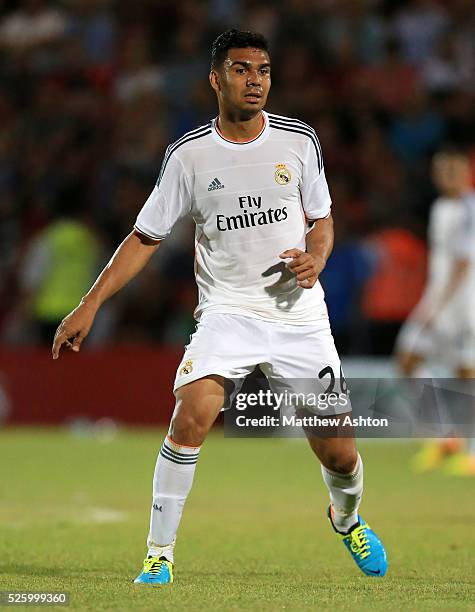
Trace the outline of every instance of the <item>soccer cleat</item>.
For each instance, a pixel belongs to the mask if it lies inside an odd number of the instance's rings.
[[[152,557],[154,556],[145,558],[143,569],[139,576],[133,582],[137,584],[142,583],[142,584],[163,585],[173,583],[173,564],[164,557]]]
[[[358,515],[358,522],[350,530],[347,534],[338,531],[333,524],[331,506],[328,507],[328,517],[335,532],[342,536],[342,540],[355,562],[364,574],[368,576],[378,577],[382,577],[386,574],[387,568],[387,561],[386,552],[382,543],[366,522]]]
[[[460,453],[452,456],[446,460],[442,469],[444,474],[452,476],[475,476],[475,455],[469,454],[464,454]]]

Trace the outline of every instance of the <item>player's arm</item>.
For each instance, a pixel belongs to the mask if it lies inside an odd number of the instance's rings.
[[[289,269],[296,275],[299,286],[303,288],[312,288],[317,281],[320,274],[324,268],[333,248],[334,237],[333,220],[331,214],[325,218],[316,220],[312,228],[306,235],[306,251],[304,252],[295,248],[286,250],[279,256],[284,259],[291,258],[291,261],[287,264]]]
[[[101,305],[124,286],[142,270],[158,247],[160,242],[156,240],[152,240],[134,230],[120,245],[90,290],[82,299],[79,305],[68,315],[63,319],[56,332],[52,349],[53,359],[57,359],[63,346],[76,352],[80,350],[81,343],[90,331],[96,314]]]
[[[306,245],[305,252],[295,248],[288,249],[279,256],[284,259],[291,258],[287,266],[296,276],[298,284],[301,288],[309,289],[313,287],[323,269],[332,250],[334,237],[333,228],[333,220],[331,214],[331,199],[324,171],[322,151],[316,133],[308,126],[303,143],[302,156],[303,160],[301,181],[299,186],[302,205],[306,219],[314,220],[313,228],[306,233]]]
[[[142,270],[157,249],[161,240],[168,236],[177,220],[189,213],[192,199],[182,162],[167,149],[158,181],[138,215],[133,231],[121,244],[91,289],[81,301],[77,308],[62,321],[56,333],[52,350],[54,359],[58,358],[62,345],[77,352],[82,342],[89,332],[97,312],[101,305],[124,286]]]

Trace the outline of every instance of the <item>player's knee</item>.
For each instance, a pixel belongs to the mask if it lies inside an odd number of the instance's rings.
[[[206,424],[202,422],[195,415],[183,413],[178,413],[173,418],[171,424],[170,431],[172,439],[177,443],[192,446],[200,446],[203,442],[206,436],[208,430]]]
[[[329,453],[325,458],[325,466],[330,470],[338,473],[349,474],[354,471],[358,458],[357,451],[350,450],[345,452]]]

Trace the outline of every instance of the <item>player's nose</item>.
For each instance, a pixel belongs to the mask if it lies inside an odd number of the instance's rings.
[[[259,86],[261,83],[262,77],[259,72],[255,71],[257,72],[251,73],[248,77],[246,85],[250,87],[255,86]]]

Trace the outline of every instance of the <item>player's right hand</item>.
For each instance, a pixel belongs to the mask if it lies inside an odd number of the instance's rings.
[[[79,352],[82,342],[89,332],[95,318],[96,310],[85,303],[81,303],[78,307],[65,317],[59,326],[55,334],[52,350],[53,359],[58,359],[60,351],[63,346],[67,349],[75,352]]]

